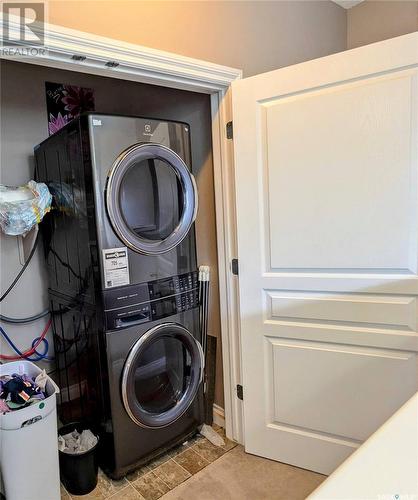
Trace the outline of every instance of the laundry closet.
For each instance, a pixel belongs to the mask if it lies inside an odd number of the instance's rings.
[[[91,89],[94,96],[94,113],[82,119],[90,122],[92,130],[107,131],[101,136],[96,134],[95,171],[103,168],[103,196],[111,191],[105,181],[112,164],[131,143],[168,141],[156,157],[167,155],[167,162],[176,169],[169,180],[163,165],[152,165],[154,175],[160,176],[159,194],[153,193],[152,174],[131,174],[114,206],[125,206],[132,216],[120,215],[114,231],[128,218],[128,223],[142,227],[143,233],[137,228],[137,244],[148,230],[151,252],[158,238],[147,225],[150,221],[138,222],[149,197],[158,205],[174,195],[176,207],[168,205],[156,216],[163,229],[165,244],[170,243],[169,233],[174,230],[175,238],[171,247],[158,249],[159,260],[136,252],[121,232],[115,234],[97,253],[123,248],[130,254],[130,267],[127,271],[127,281],[106,281],[109,294],[121,287],[133,296],[129,283],[150,283],[151,302],[147,302],[150,316],[145,319],[135,315],[139,298],[131,298],[123,307],[119,296],[111,300],[125,311],[130,307],[133,315],[116,319],[116,313],[108,313],[108,330],[121,328],[117,335],[124,335],[124,327],[171,316],[157,311],[172,308],[171,302],[152,302],[153,298],[173,295],[176,289],[190,292],[183,297],[179,295],[177,307],[192,308],[198,306],[197,271],[199,265],[209,265],[211,274],[208,331],[210,335],[217,338],[217,353],[213,352],[210,369],[214,371],[210,389],[216,405],[223,406],[222,357],[221,351],[212,142],[211,102],[210,95],[10,61],[2,61],[2,92],[4,98],[2,104],[2,163],[8,167],[2,171],[2,183],[8,185],[23,184],[35,176],[57,188],[53,198],[59,200],[54,208],[61,215],[53,219],[50,214],[45,218],[44,225],[53,224],[54,228],[39,244],[38,251],[21,281],[5,300],[3,309],[10,316],[24,317],[51,307],[53,311],[52,326],[59,352],[55,354],[55,377],[62,390],[58,402],[63,422],[88,418],[105,410],[95,396],[101,381],[108,376],[101,372],[100,357],[105,355],[99,339],[93,333],[100,321],[95,310],[89,315],[97,321],[93,324],[89,321],[88,305],[75,307],[73,301],[86,291],[78,288],[70,301],[73,283],[83,279],[84,262],[88,260],[89,235],[82,238],[84,222],[93,215],[84,213],[83,218],[70,218],[70,206],[65,207],[64,176],[72,207],[82,200],[85,211],[93,201],[92,186],[81,188],[80,179],[84,167],[75,168],[75,158],[84,156],[82,143],[71,143],[66,139],[52,151],[50,147],[42,145],[37,149],[37,162],[34,158],[34,145],[59,141],[61,131],[48,141],[48,119],[46,103],[46,82],[59,82],[64,85]],[[2,235],[2,276],[10,282],[24,255],[24,247],[30,243]],[[19,332],[19,344],[30,343],[34,335],[34,325],[12,325],[8,329],[13,336]],[[54,302],[48,295],[48,286],[60,293],[68,293],[67,301]],[[110,399],[118,397],[120,388],[118,379],[110,389]],[[102,218],[96,221],[98,235],[105,234]],[[174,254],[176,246],[187,247],[186,255]],[[95,337],[89,349],[79,338]],[[181,194],[170,194],[173,189],[166,182],[176,183]],[[115,337],[112,342],[116,351],[122,342],[122,337]],[[79,138],[88,131],[81,131],[81,127],[71,135]],[[199,316],[190,327],[198,334]],[[192,171],[191,177],[180,169],[185,165]],[[102,217],[110,216],[109,205],[102,212]],[[177,220],[167,222],[164,217],[169,218],[177,212]],[[174,353],[178,346],[168,344],[167,349]],[[135,192],[134,186],[142,183],[144,189]],[[53,341],[51,336],[49,356],[53,356]],[[184,370],[194,371],[191,360]],[[124,146],[112,151],[112,143]],[[161,409],[168,409],[169,403],[162,403]],[[68,148],[76,149],[67,158]],[[52,173],[57,164],[61,164],[59,171]],[[55,241],[47,249],[50,236]],[[127,353],[135,342],[132,337]],[[130,445],[128,435],[123,446]],[[73,310],[65,316],[63,309]],[[42,318],[36,328],[42,328]],[[84,195],[75,191],[85,189]],[[79,242],[86,247],[78,249]],[[158,443],[159,453],[163,443]]]

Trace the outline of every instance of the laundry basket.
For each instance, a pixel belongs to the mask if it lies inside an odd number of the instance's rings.
[[[25,408],[4,414],[0,414],[0,457],[1,471],[7,500],[60,500],[57,430],[56,395],[60,390],[49,377],[46,386],[46,398]],[[0,365],[0,375],[25,374],[31,377],[36,377],[42,371],[36,365],[28,361],[23,360]]]

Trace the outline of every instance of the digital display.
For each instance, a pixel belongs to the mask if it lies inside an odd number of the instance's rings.
[[[176,303],[175,299],[173,298],[174,299],[169,299],[162,301],[157,302],[153,305],[154,311],[153,309],[153,314],[155,310],[155,313],[153,315],[155,319],[174,314],[177,312]]]
[[[150,289],[150,294],[153,299],[160,298],[171,295],[175,294],[173,280],[171,279],[161,280],[156,283],[149,285]]]

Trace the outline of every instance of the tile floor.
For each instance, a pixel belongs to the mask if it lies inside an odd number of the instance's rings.
[[[215,426],[216,430],[225,439],[225,444],[222,448],[215,446],[202,436],[198,435],[186,443],[177,447],[146,465],[129,474],[123,479],[116,481],[110,479],[103,472],[99,471],[98,485],[90,494],[81,496],[71,495],[62,486],[61,496],[62,500],[78,499],[87,500],[156,500],[191,477],[235,447],[237,444],[225,438],[224,429]]]
[[[111,480],[100,470],[97,488],[88,495],[81,496],[70,495],[62,488],[62,500],[78,499],[89,500],[156,500],[162,497],[163,500],[303,500],[324,480],[325,476],[301,469],[245,453],[243,447],[226,439],[222,428],[215,427],[225,440],[225,446],[220,448],[213,445],[203,437],[198,435],[187,443],[172,450],[165,455],[140,468],[118,481]]]
[[[245,453],[243,447],[239,445],[201,471],[163,496],[161,500],[305,500],[310,493],[324,480],[325,476],[305,470]]]

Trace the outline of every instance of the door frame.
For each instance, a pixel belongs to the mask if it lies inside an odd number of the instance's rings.
[[[29,55],[14,57],[1,53],[0,58],[21,62],[132,81],[209,94],[211,101],[213,158],[220,300],[221,332],[224,384],[224,413],[226,433],[228,437],[243,444],[242,402],[238,399],[236,391],[237,384],[241,384],[241,366],[237,277],[231,271],[231,260],[237,256],[233,151],[232,141],[227,138],[226,125],[232,118],[230,85],[236,80],[242,78],[241,70],[117,40],[56,25],[45,23],[44,51],[34,51]],[[16,35],[19,39],[20,23],[18,16],[9,16],[8,28],[10,36]],[[4,19],[0,20],[4,31]],[[37,29],[33,24],[30,29]],[[218,406],[216,412],[219,419]]]

